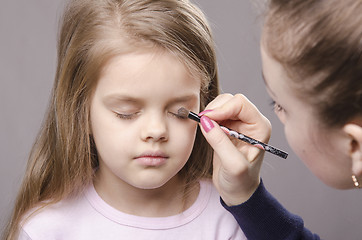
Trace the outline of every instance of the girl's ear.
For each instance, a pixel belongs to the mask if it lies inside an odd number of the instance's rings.
[[[362,176],[362,124],[354,123],[348,123],[344,125],[343,130],[350,138],[349,143],[349,153],[350,157],[352,160],[352,171],[354,175],[358,176]]]

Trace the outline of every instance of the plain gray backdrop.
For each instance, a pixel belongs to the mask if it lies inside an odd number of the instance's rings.
[[[312,175],[291,150],[286,142],[282,126],[274,114],[261,77],[261,66],[259,50],[261,19],[258,9],[252,1],[229,0],[225,1],[209,0],[197,0],[196,3],[202,8],[210,22],[216,40],[221,84],[223,92],[242,93],[252,100],[265,116],[269,118],[273,126],[271,144],[289,152],[289,159],[285,160],[266,153],[262,172],[262,178],[268,190],[290,211],[302,217],[307,227],[325,239],[336,240],[344,239],[355,240],[362,238],[362,223],[361,191],[352,190],[342,191],[329,188]],[[40,126],[47,106],[54,77],[56,64],[56,40],[58,28],[58,19],[62,12],[64,0],[1,0],[0,15],[0,138],[1,165],[0,170],[0,185],[1,193],[0,204],[1,230],[7,221],[26,166],[27,158]]]

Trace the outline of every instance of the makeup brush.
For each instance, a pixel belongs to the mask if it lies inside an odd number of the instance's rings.
[[[286,159],[288,155],[289,154],[272,146],[257,140],[238,132],[234,131],[223,126],[220,126],[223,131],[228,135],[236,138],[252,145],[282,158]],[[184,118],[188,118],[193,120],[197,122],[200,122],[200,118],[197,114],[182,107],[178,110],[178,116]]]

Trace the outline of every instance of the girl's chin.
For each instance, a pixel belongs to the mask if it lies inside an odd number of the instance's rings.
[[[152,190],[161,188],[167,184],[172,177],[152,176],[145,178],[139,178],[134,181],[133,181],[130,183],[129,184],[136,188],[141,189],[148,190]]]

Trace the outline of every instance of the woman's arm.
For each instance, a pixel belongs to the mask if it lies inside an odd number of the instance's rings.
[[[302,218],[289,212],[266,190],[262,181],[261,182],[257,189],[250,199],[240,205],[232,206],[227,206],[220,197],[221,203],[235,218],[248,239],[267,240],[295,240],[303,239],[307,240],[311,239],[315,240],[320,239],[318,235],[311,233],[304,225]]]

